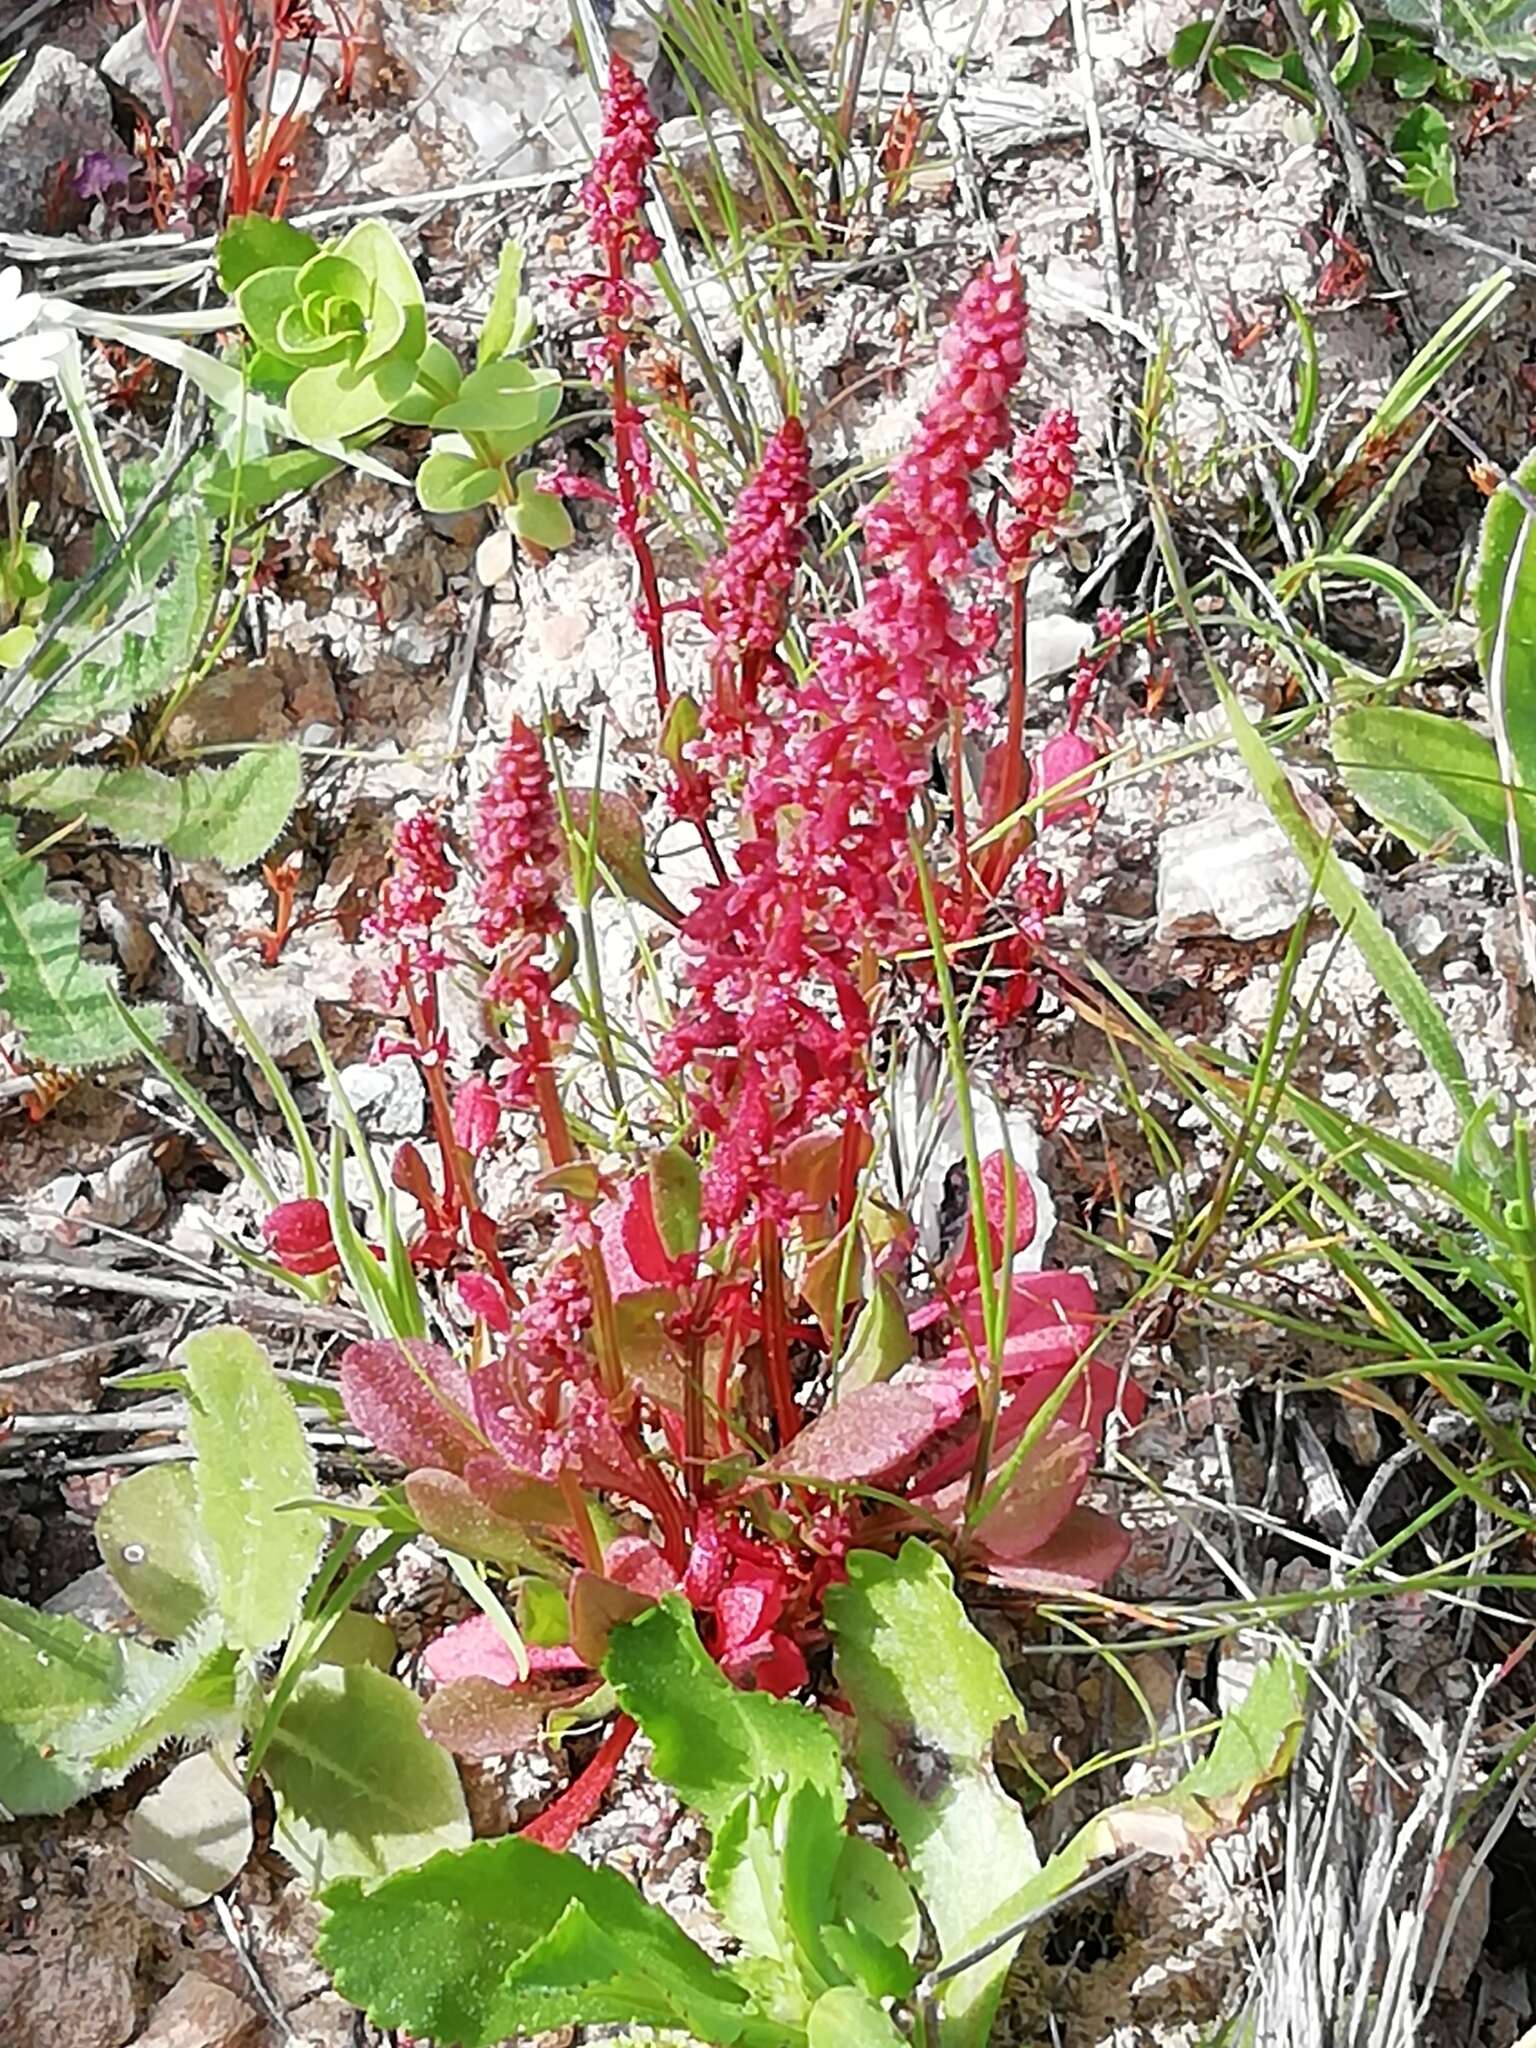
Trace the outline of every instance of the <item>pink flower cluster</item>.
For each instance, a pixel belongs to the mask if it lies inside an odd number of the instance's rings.
[[[1068,408],[1049,411],[1035,427],[1021,436],[1014,452],[1011,483],[1012,516],[998,529],[997,546],[1009,580],[1017,580],[1026,573],[1037,541],[1053,536],[1069,503],[1075,483],[1078,421]]]
[[[421,811],[397,824],[393,838],[391,871],[382,888],[377,909],[364,929],[394,946],[396,955],[386,972],[386,986],[392,1001],[400,995],[405,978],[412,972],[433,972],[445,964],[436,932],[455,878],[446,854],[441,824],[435,812]]]
[[[654,262],[660,244],[644,223],[649,168],[655,154],[657,123],[642,84],[626,61],[616,53],[612,58],[602,111],[603,143],[580,193],[588,231],[604,262],[603,271],[574,280],[572,296],[595,302],[605,331],[589,352],[589,370],[595,381],[626,351],[633,325],[649,302],[632,275],[635,264]]]
[[[682,929],[688,1000],[663,1049],[664,1070],[700,1069],[697,1117],[716,1139],[704,1181],[705,1211],[716,1228],[728,1228],[775,1203],[774,1165],[789,1142],[822,1120],[862,1108],[868,1097],[867,1057],[871,1026],[860,972],[872,948],[902,942],[915,932],[907,837],[910,808],[926,777],[931,745],[952,707],[962,704],[991,647],[995,624],[987,607],[957,600],[949,587],[967,572],[983,529],[971,498],[975,473],[1009,438],[1008,400],[1024,362],[1026,311],[1017,273],[1006,258],[984,271],[965,292],[941,349],[942,373],[911,450],[893,468],[890,493],[865,524],[869,555],[878,570],[858,611],[814,635],[812,673],[797,690],[770,680],[747,776],[738,874],[704,891]]]
[[[500,1091],[505,1102],[522,1107],[532,1086],[532,1068],[547,1056],[548,1043],[563,1037],[570,1021],[567,1009],[554,998],[548,948],[565,923],[556,897],[563,844],[548,771],[539,737],[522,720],[514,721],[476,808],[473,843],[479,872],[476,894],[477,936],[496,958],[483,997],[494,1008],[521,1012],[528,1044],[527,1061],[514,1060],[512,1072]]]
[[[788,417],[768,441],[759,464],[738,498],[723,553],[705,580],[701,613],[711,633],[712,718],[719,723],[756,710],[759,687],[787,626],[789,597],[799,562],[810,495],[807,438],[798,417]]]

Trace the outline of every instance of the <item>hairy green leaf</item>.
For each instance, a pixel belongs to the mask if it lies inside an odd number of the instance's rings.
[[[917,1540],[908,1540],[896,1559],[865,1550],[849,1554],[847,1584],[830,1590],[825,1601],[840,1682],[856,1713],[861,1779],[895,1825],[946,1961],[965,1953],[998,1906],[1039,1870],[1039,1862],[1021,1811],[1000,1785],[992,1760],[997,1732],[1022,1714],[993,1648],[968,1620],[942,1559]],[[946,2043],[955,2048],[983,2048],[1014,1948],[1009,1944],[947,1983],[942,1994]]]
[[[43,864],[20,851],[16,820],[0,813],[0,1007],[19,1034],[29,1057],[39,1063],[80,1071],[131,1061],[138,1048],[113,1001],[114,977],[109,968],[82,958],[79,908],[47,893]],[[145,1030],[158,1036],[163,1021],[158,1010],[136,1012]]]
[[[63,817],[81,815],[128,846],[161,845],[183,860],[213,860],[231,871],[248,866],[266,853],[289,818],[298,797],[302,772],[299,750],[290,744],[255,746],[226,768],[195,768],[183,776],[170,776],[144,766],[116,770],[71,766],[34,770],[13,779],[4,794],[17,806]]]
[[[850,1986],[839,1986],[829,1990],[818,1999],[809,2016],[807,2035],[808,2048],[905,2048],[904,2038],[881,2007],[863,1993]]]
[[[821,1718],[793,1702],[736,1689],[704,1650],[686,1602],[674,1594],[614,1631],[604,1669],[623,1706],[653,1742],[653,1769],[715,1828],[742,1797],[776,1779],[816,1787],[841,1802],[841,1768],[835,1738]]]
[[[60,1812],[89,1790],[96,1779],[88,1767],[59,1755],[59,1743],[66,1730],[87,1711],[108,1705],[122,1684],[124,1643],[87,1628],[71,1617],[48,1614],[0,1596],[0,1807],[12,1814]]]
[[[315,1889],[343,1877],[381,1878],[416,1866],[437,1851],[467,1844],[471,1830],[453,1759],[421,1731],[421,1699],[398,1681],[366,1664],[318,1665],[303,1675],[283,1710],[262,1766],[277,1799],[276,1845]]]
[[[366,1891],[355,1879],[330,1886],[319,1951],[339,1990],[378,2025],[473,2048],[578,2021],[682,2026],[707,2041],[729,2044],[742,2038],[753,2018],[742,1991],[660,1909],[649,1905],[626,1879],[515,1836],[444,1854]],[[756,2027],[749,2037],[755,2048],[790,2047],[789,2031]]]
[[[195,1479],[199,1517],[218,1586],[218,1607],[227,1641],[238,1650],[257,1653],[280,1641],[290,1630],[315,1565],[324,1530],[322,1518],[309,1508],[286,1508],[285,1504],[314,1497],[316,1486],[314,1462],[289,1393],[254,1339],[241,1330],[223,1327],[188,1338],[175,1355],[187,1374],[189,1402],[188,1433],[196,1454]]]
[[[169,1652],[161,1654],[132,1643],[125,1644],[121,1682],[113,1701],[86,1714],[61,1740],[60,1750],[88,1761],[105,1782],[114,1782],[167,1742],[234,1732],[236,1701],[236,1658],[222,1641],[216,1620],[202,1621]]]
[[[193,1471],[187,1463],[151,1466],[118,1480],[95,1522],[96,1541],[104,1563],[137,1616],[154,1634],[170,1640],[196,1624],[212,1609],[215,1587],[214,1569],[204,1546]]]

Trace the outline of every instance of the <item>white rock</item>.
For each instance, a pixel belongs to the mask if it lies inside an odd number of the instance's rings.
[[[1308,875],[1267,808],[1255,799],[1242,798],[1227,803],[1201,819],[1167,830],[1158,849],[1157,895],[1157,934],[1162,939],[1219,934],[1238,940],[1252,940],[1287,931],[1305,911],[1311,896]]]
[[[422,1129],[425,1113],[425,1088],[415,1062],[398,1056],[377,1063],[359,1062],[342,1070],[339,1077],[343,1091],[366,1132],[371,1136],[401,1138],[412,1136]],[[338,1122],[338,1108],[333,1101],[329,1109],[331,1123]]]

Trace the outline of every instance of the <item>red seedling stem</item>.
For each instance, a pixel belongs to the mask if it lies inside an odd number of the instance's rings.
[[[785,1300],[782,1244],[777,1223],[766,1215],[759,1221],[758,1236],[764,1360],[780,1445],[788,1444],[800,1430],[801,1418],[794,1398],[788,1358],[788,1323]]]
[[[627,1715],[620,1712],[587,1767],[533,1821],[520,1831],[521,1838],[558,1852],[567,1849],[576,1833],[596,1815],[611,1785],[616,1771],[637,1731],[637,1723]]]

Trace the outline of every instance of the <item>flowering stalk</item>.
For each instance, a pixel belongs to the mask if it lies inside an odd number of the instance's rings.
[[[659,714],[664,718],[669,704],[662,600],[654,556],[642,526],[654,479],[644,417],[629,390],[627,360],[634,341],[635,323],[649,302],[632,275],[635,264],[655,262],[661,247],[643,221],[649,169],[655,155],[657,123],[641,83],[622,56],[613,53],[602,105],[603,144],[581,191],[589,234],[603,262],[602,272],[577,280],[573,292],[596,302],[601,333],[588,352],[588,372],[595,384],[608,387],[614,436],[618,526],[635,562],[641,594],[635,616],[649,648]]]

